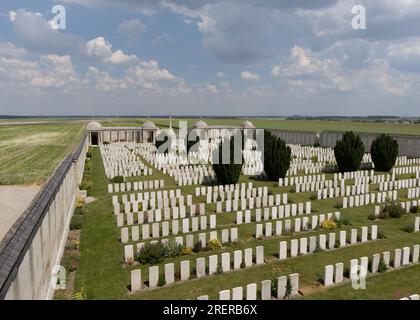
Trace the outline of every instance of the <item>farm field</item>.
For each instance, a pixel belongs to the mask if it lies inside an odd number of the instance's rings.
[[[397,134],[420,135],[420,124],[387,123],[373,122],[351,121],[303,120],[260,119],[248,118],[258,128],[291,130],[306,131],[347,131],[380,133]],[[100,121],[103,126],[138,126],[148,119],[142,118],[134,118],[132,119],[111,119]],[[239,125],[246,119],[242,118],[226,118],[219,119],[213,118],[202,118],[209,125]],[[180,121],[187,121],[188,127],[192,127],[199,119],[195,118],[172,118],[172,127],[177,128]],[[165,118],[150,118],[158,127],[169,127],[169,119]]]
[[[49,176],[60,161],[76,146],[83,134],[84,125],[80,123],[75,124],[64,122],[60,124],[25,125],[7,126],[0,126],[0,184],[4,185],[21,184],[42,184]]]
[[[177,270],[181,260],[189,259],[193,265],[197,257],[207,257],[212,254],[219,254],[236,250],[263,245],[265,264],[238,271],[233,271],[182,282],[152,290],[143,290],[134,294],[129,294],[130,270],[141,268],[143,280],[148,279],[148,265],[127,266],[123,260],[123,247],[120,242],[120,230],[117,228],[110,195],[107,191],[107,183],[99,149],[91,148],[93,168],[92,173],[93,190],[92,195],[98,200],[85,206],[83,216],[80,246],[80,262],[76,273],[75,292],[83,291],[89,299],[193,299],[198,295],[209,295],[209,299],[216,299],[220,290],[230,289],[236,286],[243,286],[249,283],[259,283],[263,280],[271,279],[276,276],[298,272],[300,276],[299,292],[302,294],[295,299],[397,299],[420,291],[420,282],[416,280],[419,276],[420,264],[368,277],[366,290],[353,290],[348,282],[327,289],[318,280],[323,273],[325,265],[342,262],[347,266],[351,258],[370,257],[374,254],[420,243],[420,233],[406,233],[402,228],[414,220],[415,214],[406,214],[399,219],[369,220],[368,215],[373,212],[375,206],[371,205],[355,208],[339,209],[335,208],[342,198],[313,201],[313,212],[317,214],[340,211],[343,217],[349,220],[352,225],[344,225],[333,231],[348,230],[376,224],[385,237],[381,239],[361,244],[350,245],[346,247],[290,258],[280,261],[276,258],[280,241],[301,238],[328,232],[316,230],[295,234],[291,233],[260,239],[255,239],[255,223],[239,225],[235,224],[235,212],[217,214],[217,230],[233,227],[239,227],[239,243],[225,245],[220,251],[204,251],[165,260],[158,264],[162,274],[164,263],[174,262]],[[278,187],[276,182],[256,181],[242,175],[239,182],[253,181],[254,187],[265,186],[274,194],[287,192],[291,203],[303,202],[311,200],[312,192],[292,193],[289,187]],[[177,187],[173,179],[154,169],[153,179],[165,179],[165,189],[181,188],[183,194],[194,194],[195,186]],[[206,213],[215,212],[215,204],[206,204]],[[193,203],[203,202],[205,197],[193,197]],[[132,181],[150,180],[147,176],[127,180]]]

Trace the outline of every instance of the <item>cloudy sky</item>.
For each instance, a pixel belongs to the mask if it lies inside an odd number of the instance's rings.
[[[188,115],[407,115],[420,116],[420,0],[307,0],[64,0],[16,0],[0,2],[0,114],[46,114],[57,115],[80,114],[93,115],[155,115],[159,114]],[[352,25],[354,5],[363,5],[366,9],[367,30],[353,30]],[[52,7],[62,4],[66,10],[66,30],[54,30]]]

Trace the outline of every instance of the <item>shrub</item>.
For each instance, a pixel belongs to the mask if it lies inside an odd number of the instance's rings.
[[[296,187],[292,187],[289,191],[291,193],[296,193]]]
[[[387,271],[388,267],[385,263],[384,259],[381,256],[378,267],[378,272],[382,273],[386,271]]]
[[[377,237],[379,239],[383,239],[385,238],[385,234],[383,230],[378,230]]]
[[[75,292],[74,299],[75,300],[87,300],[87,295],[84,291],[84,290],[83,286],[80,291],[76,293]]]
[[[264,170],[266,174],[268,179],[272,181],[278,181],[279,178],[284,178],[290,165],[291,157],[291,150],[289,146],[281,139],[277,137],[270,132],[266,130],[264,132]]]
[[[418,212],[418,206],[413,206],[411,207],[410,208],[410,213],[413,213],[414,214]]]
[[[92,156],[90,151],[88,151],[87,153],[86,151],[86,156],[87,158],[91,158],[91,156]]]
[[[398,144],[396,140],[392,139],[389,135],[382,134],[376,138],[372,143],[370,153],[371,151],[371,157],[377,171],[389,171],[394,165],[398,155]]]
[[[318,242],[317,241],[316,246],[314,252],[317,253],[322,252],[323,251],[320,246]]]
[[[368,219],[373,221],[376,220],[377,217],[376,216],[374,213],[370,213],[368,216]]]
[[[245,262],[241,262],[240,267],[241,268],[245,268],[246,264],[245,266]]]
[[[411,224],[407,225],[400,229],[408,233],[413,233],[415,229],[414,226],[414,224]]]
[[[91,161],[87,159],[85,162],[85,165],[84,170],[88,172],[90,172],[91,171],[93,166]]]
[[[79,197],[76,197],[75,202],[75,208],[82,208],[84,204],[84,202],[83,198]]]
[[[342,203],[337,203],[334,207],[337,209],[342,209],[343,206]]]
[[[225,141],[220,143],[218,148],[214,151],[213,158],[217,163],[213,163],[213,169],[216,175],[219,184],[234,184],[238,182],[242,169],[243,164],[242,145],[240,150],[237,145],[235,147],[234,138],[235,137],[231,137],[229,142],[225,140]],[[230,143],[230,148],[229,163],[222,163],[227,161],[223,159],[222,155],[223,151],[223,144],[227,144],[225,143]],[[240,164],[235,164],[235,153],[239,152],[241,153],[241,160]]]
[[[185,255],[193,254],[191,253],[193,252],[192,248],[186,247],[185,246],[182,250],[182,254]]]
[[[91,181],[84,178],[81,183],[79,188],[81,189],[79,190],[85,190],[87,191],[87,195],[89,195],[91,194],[93,185]]]
[[[310,196],[310,200],[317,200],[317,195],[313,194]]]
[[[146,243],[140,250],[137,256],[137,258],[141,263],[146,264],[155,264],[161,262],[164,258],[167,252],[167,251],[166,247],[160,242],[158,242],[153,244],[151,243]]]
[[[108,145],[111,143],[107,141],[103,141],[102,145],[103,144],[104,145]]]
[[[75,208],[74,213],[74,215],[82,215],[83,213],[83,208]]]
[[[217,239],[213,239],[208,242],[208,248],[212,250],[217,250],[221,249],[221,244],[219,240]]]
[[[384,217],[388,216],[392,218],[400,218],[404,213],[405,215],[405,211],[398,202],[391,200],[387,199],[385,204],[383,208],[382,209],[382,213],[386,216]]]
[[[218,263],[217,268],[215,274],[218,275],[223,274],[223,269],[220,263],[219,265]]]
[[[166,281],[164,275],[159,275],[158,282],[158,284],[156,284],[160,287],[163,287],[166,283]]]
[[[364,146],[359,136],[350,131],[344,134],[342,140],[337,141],[336,145],[334,149],[334,153],[338,168],[339,168],[340,172],[356,171],[360,166],[363,157],[364,151]]]
[[[164,256],[170,257],[174,257],[179,256],[182,254],[183,250],[183,245],[182,245],[178,243],[173,239],[170,239],[165,246],[166,250],[166,255]]]
[[[327,219],[323,221],[321,227],[326,230],[333,229],[337,227],[337,225],[333,220]]]
[[[114,178],[110,179],[111,182],[116,183],[120,183],[124,182],[124,177],[122,176],[115,176]]]
[[[195,254],[196,253],[200,252],[202,248],[201,243],[201,241],[198,241],[194,243],[192,250]]]
[[[70,223],[70,230],[80,230],[82,227],[82,221],[83,217],[79,215],[73,215],[73,216]]]

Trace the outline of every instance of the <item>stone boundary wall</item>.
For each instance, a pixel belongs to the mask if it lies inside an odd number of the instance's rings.
[[[416,157],[420,157],[420,136],[411,135],[393,134],[389,134],[398,142],[399,148],[399,155],[405,156]],[[324,131],[320,133],[320,145],[323,147],[334,147],[337,140],[342,139],[343,132],[333,131]],[[361,139],[365,146],[365,151],[369,153],[372,142],[375,138],[381,134],[378,133],[355,132]]]
[[[85,134],[73,152],[67,155],[33,200],[30,205],[10,229],[0,244],[0,299],[12,300],[33,299],[51,299],[54,293],[52,282],[54,278],[54,267],[60,264],[61,259],[68,233],[70,221],[73,213],[75,198],[82,178],[88,143],[87,135]]]
[[[271,133],[285,141],[287,144],[291,144],[310,145],[312,146],[317,142],[318,138],[318,133],[314,131],[295,131],[291,130],[271,129],[264,129],[270,131]]]
[[[310,131],[299,131],[275,129],[266,129],[282,139],[289,144],[314,145],[315,143],[319,143],[321,147],[328,147],[333,148],[335,145],[337,140],[341,139],[344,133],[339,131],[324,131],[320,132]],[[393,134],[389,134],[395,139],[396,139],[399,145],[399,155],[413,157],[420,157],[420,136],[413,135]],[[369,152],[373,140],[380,135],[379,133],[355,132],[355,134],[359,135],[365,146],[365,151]]]

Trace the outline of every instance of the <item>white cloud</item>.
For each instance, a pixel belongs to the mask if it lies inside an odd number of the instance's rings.
[[[125,21],[120,24],[117,29],[117,33],[121,35],[131,41],[136,43],[140,40],[141,34],[145,32],[146,30],[146,26],[139,20],[141,19],[133,19],[131,20]]]
[[[16,47],[13,43],[9,42],[0,42],[0,56],[17,57],[21,57],[27,54],[28,53],[26,49]]]
[[[240,74],[243,79],[256,81],[260,80],[260,75],[256,73],[252,73],[248,71],[242,71],[241,74]]]
[[[114,53],[112,50],[112,45],[103,37],[97,37],[97,38],[90,40],[86,42],[86,52],[88,56],[92,58],[97,59],[105,63],[114,64],[119,64],[131,62],[134,62],[138,60],[135,55],[126,55],[123,51],[118,49]]]
[[[221,79],[227,78],[226,77],[226,75],[222,72],[217,72],[216,74],[216,78],[217,77]]]

